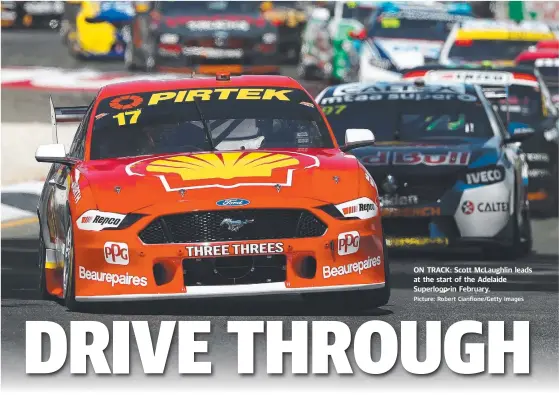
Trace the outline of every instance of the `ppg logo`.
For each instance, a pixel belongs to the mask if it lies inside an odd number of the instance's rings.
[[[338,239],[338,255],[342,256],[347,255],[353,254],[359,250],[360,242],[360,234],[356,231],[347,232],[339,234]]]
[[[125,265],[129,264],[129,252],[128,247],[126,243],[106,242],[104,246],[104,251],[105,261],[110,264]]]

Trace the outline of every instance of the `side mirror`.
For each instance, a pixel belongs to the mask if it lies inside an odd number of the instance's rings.
[[[76,161],[74,158],[70,158],[66,156],[65,148],[63,144],[45,144],[38,147],[36,151],[35,158],[37,162],[46,163],[53,163],[64,164],[70,166],[76,163]]]
[[[347,129],[345,136],[345,145],[341,149],[345,152],[352,149],[362,147],[373,145],[375,142],[375,137],[372,131],[368,129]]]
[[[319,21],[325,22],[329,20],[331,15],[329,10],[325,8],[314,8],[311,14],[311,19]]]
[[[524,123],[512,122],[508,125],[508,129],[510,136],[505,142],[520,142],[525,140],[535,134],[535,130]]]
[[[363,30],[355,31],[351,31],[348,33],[348,37],[351,39],[359,41],[363,41],[366,39],[367,35],[365,29],[361,29]]]

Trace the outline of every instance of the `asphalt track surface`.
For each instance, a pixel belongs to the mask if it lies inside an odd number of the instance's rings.
[[[24,377],[25,333],[25,322],[31,320],[49,320],[58,322],[67,329],[71,320],[97,320],[109,325],[113,320],[148,320],[152,334],[163,320],[211,320],[213,333],[203,338],[210,340],[210,356],[215,366],[214,378],[240,383],[232,370],[236,360],[236,338],[226,333],[227,320],[281,320],[287,325],[294,320],[332,320],[343,321],[354,331],[364,322],[377,319],[387,321],[399,331],[400,321],[420,321],[420,340],[424,335],[424,327],[421,322],[432,320],[443,322],[443,329],[459,320],[504,320],[508,329],[513,320],[527,320],[531,322],[531,339],[532,377],[543,383],[558,377],[558,294],[557,289],[558,267],[557,242],[558,224],[556,219],[539,219],[533,221],[535,244],[532,256],[516,262],[483,262],[476,253],[400,254],[392,257],[393,289],[389,306],[347,317],[343,311],[332,311],[328,305],[319,311],[311,310],[297,297],[265,298],[231,298],[216,300],[200,300],[151,304],[114,304],[100,306],[95,313],[70,313],[58,302],[39,300],[37,294],[37,223],[27,221],[2,225],[2,377],[5,386],[17,385],[24,379],[26,384],[38,388],[48,383],[49,378]],[[507,283],[492,287],[491,295],[524,298],[518,303],[472,302],[453,303],[435,302],[414,302],[413,281],[413,266],[472,266],[476,265],[532,267],[534,273],[524,276],[510,276]],[[83,63],[71,59],[56,34],[35,32],[9,33],[2,32],[2,66],[43,66],[69,68],[84,67]],[[2,90],[2,122],[48,121],[48,92]],[[473,386],[478,385],[487,389],[488,384],[505,384],[500,378],[492,378],[472,380],[455,376],[443,365],[439,382],[452,379],[454,384]],[[78,93],[58,94],[53,97],[59,105],[86,105],[92,96]],[[121,71],[121,63],[93,62],[86,66],[109,71]],[[507,387],[513,379],[517,388],[532,388],[533,380],[507,377]],[[346,389],[368,384],[364,375],[352,381],[342,380]],[[401,368],[394,374],[375,382],[375,386],[390,385],[395,375],[405,375]],[[264,364],[263,338],[258,338],[256,359]],[[209,385],[209,380],[190,378],[188,385]],[[296,380],[299,390],[320,382]],[[147,388],[158,388],[160,380],[142,380]],[[105,384],[113,388],[119,378],[100,380],[96,384]],[[176,373],[176,357],[170,356],[168,370]],[[83,383],[64,378],[57,385]],[[414,386],[417,379],[407,375],[405,381]],[[257,375],[265,375],[264,365],[257,369]],[[294,75],[294,68],[286,68],[283,73]],[[291,335],[286,328],[286,339]],[[485,334],[474,340],[484,339]],[[284,385],[276,380],[275,385]]]

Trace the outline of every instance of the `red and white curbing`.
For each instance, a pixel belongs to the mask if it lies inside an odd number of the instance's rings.
[[[1,193],[4,194],[8,193],[13,194],[27,194],[36,195],[38,201],[45,181],[31,181],[24,183],[11,185],[1,188]],[[36,216],[36,212],[25,210],[2,203],[1,206],[1,221],[2,223],[14,221],[27,218],[31,218]]]
[[[1,70],[1,83],[2,89],[19,89],[42,90],[56,92],[95,92],[107,84],[123,82],[134,80],[175,79],[188,78],[188,75],[182,74],[161,73],[147,74],[135,74],[124,72],[106,72],[90,69],[68,69],[36,67],[3,67]]]

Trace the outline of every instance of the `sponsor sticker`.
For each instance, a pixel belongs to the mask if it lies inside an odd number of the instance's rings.
[[[375,257],[368,257],[367,259],[353,263],[337,266],[323,266],[323,278],[328,279],[328,278],[342,276],[350,274],[357,274],[361,275],[363,271],[368,270],[380,265],[381,261],[380,255]]]
[[[423,207],[419,208],[403,207],[390,207],[388,208],[382,208],[382,217],[432,217],[441,215],[441,207]]]
[[[467,83],[487,85],[505,85],[509,83],[513,80],[513,75],[509,72],[487,71],[449,71],[446,70],[442,71],[429,71],[426,75],[428,81],[447,81]]]
[[[231,20],[191,20],[186,23],[186,27],[191,30],[199,31],[214,30],[225,30],[248,31],[250,28],[250,23],[245,20],[237,20],[239,21]]]
[[[344,217],[355,217],[361,219],[367,219],[372,218],[378,215],[378,208],[374,202],[370,198],[363,197],[351,201],[336,205],[336,208],[342,213]]]
[[[468,185],[489,185],[494,184],[500,182],[504,179],[504,171],[500,168],[496,168],[494,169],[473,171],[466,173],[466,181]]]
[[[484,213],[507,212],[509,211],[509,202],[480,202],[476,205],[471,201],[467,200],[462,203],[461,208],[462,212],[466,215],[470,215],[476,212]]]
[[[414,205],[419,203],[418,196],[414,195],[400,196],[402,195],[384,195],[379,197],[382,206],[401,206]]]
[[[277,242],[273,243],[239,243],[233,244],[203,245],[185,246],[189,258],[229,256],[250,255],[280,254],[284,252],[284,244],[281,242]]]
[[[250,204],[250,201],[246,199],[234,198],[228,198],[230,199],[225,199],[217,201],[216,204],[217,206],[228,207],[236,207],[245,206]]]
[[[210,88],[208,89],[196,89],[175,91],[171,91],[152,93],[148,102],[148,106],[156,105],[162,102],[171,100],[176,103],[187,102],[192,102],[196,99],[203,101],[209,101],[213,99],[222,100],[269,100],[290,101],[288,94],[294,91],[291,89],[260,88]]]
[[[121,214],[97,211],[98,210],[88,210],[79,217],[76,222],[78,229],[82,230],[91,231],[100,231],[104,229],[111,228],[117,228],[125,217],[125,215]]]
[[[258,152],[225,152],[188,154],[177,156],[172,155],[156,159],[148,158],[129,165],[128,170],[130,174],[141,176],[147,174],[158,176],[168,192],[182,190],[213,188],[234,188],[242,186],[252,186],[275,187],[291,186],[293,178],[293,172],[300,168],[310,168],[319,166],[320,162],[317,157],[300,152],[294,153],[266,152],[260,151]]]
[[[121,110],[125,110],[132,109],[137,107],[143,103],[143,98],[139,96],[135,95],[126,95],[120,96],[115,98],[110,101],[109,106],[114,109]]]
[[[104,253],[105,261],[110,264],[123,265],[127,265],[129,262],[129,251],[127,243],[110,242],[106,242],[104,246]]]
[[[386,243],[387,247],[410,247],[430,245],[441,245],[445,246],[449,244],[448,238],[411,237],[405,238],[391,237],[393,238],[386,238]]]
[[[536,59],[535,62],[535,66],[538,67],[559,67],[559,58],[542,58],[540,59]]]
[[[348,232],[342,233],[338,235],[338,255],[342,256],[349,255],[355,253],[359,250],[360,244],[360,236],[359,232],[355,231]]]
[[[84,266],[79,266],[79,278],[92,281],[110,283],[113,287],[116,285],[132,285],[137,286],[146,287],[148,283],[147,277],[141,277],[127,274],[117,274],[88,270]]]
[[[449,151],[444,153],[433,154],[416,151],[400,152],[382,151],[378,151],[370,155],[366,156],[361,159],[365,165],[376,166],[388,165],[391,164],[401,166],[406,165],[413,166],[417,165],[436,166],[464,166],[468,165],[470,161],[471,153],[462,151],[462,152]]]

